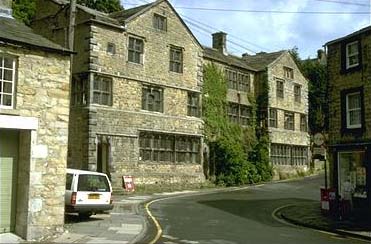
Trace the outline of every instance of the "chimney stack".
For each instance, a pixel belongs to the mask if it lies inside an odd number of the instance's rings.
[[[1,0],[0,3],[0,17],[3,17],[12,18],[12,0]]]
[[[212,38],[213,42],[212,45],[213,48],[218,50],[225,55],[227,55],[226,42],[227,33],[222,32],[212,33]]]

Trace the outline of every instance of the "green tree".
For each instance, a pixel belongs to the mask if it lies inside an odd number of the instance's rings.
[[[119,0],[77,0],[77,3],[88,7],[102,12],[109,13],[119,11],[123,9],[123,8],[121,5]]]
[[[27,25],[31,25],[30,24],[35,14],[36,6],[36,0],[13,0],[13,16],[17,19],[23,22]],[[85,6],[102,12],[109,13],[122,10],[124,8],[120,4],[120,0],[77,0],[77,3]]]
[[[13,0],[12,6],[13,10],[13,17],[21,21],[27,25],[30,25],[32,19],[35,14],[36,7],[35,4],[35,0]]]
[[[309,128],[312,133],[327,131],[328,129],[328,101],[327,90],[328,86],[327,71],[327,66],[321,63],[316,60],[307,60],[302,62],[302,69],[304,76],[308,79],[309,83],[308,88],[309,92],[308,96],[309,104]]]
[[[217,184],[221,184],[229,186],[253,183],[258,182],[264,179],[268,179],[269,172],[265,171],[268,168],[260,163],[262,155],[258,145],[255,132],[255,122],[253,119],[249,127],[242,127],[237,124],[230,122],[227,115],[227,86],[225,81],[223,72],[214,64],[208,64],[204,66],[203,108],[203,118],[205,122],[205,140],[210,149],[210,165],[216,167],[211,174],[215,175]],[[248,98],[253,107],[255,113],[256,107],[253,98],[248,96]]]

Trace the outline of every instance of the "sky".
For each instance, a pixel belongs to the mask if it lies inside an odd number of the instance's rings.
[[[227,49],[229,53],[239,56],[244,53],[252,54],[263,51],[270,52],[297,47],[301,58],[316,57],[318,49],[323,48],[324,43],[346,35],[365,27],[371,25],[371,0],[169,0],[201,44],[207,46],[212,46],[212,39],[211,34],[220,31],[227,33]],[[122,5],[127,9],[153,1],[154,0],[121,0]]]

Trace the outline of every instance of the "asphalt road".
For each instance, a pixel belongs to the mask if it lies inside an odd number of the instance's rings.
[[[361,240],[349,239],[339,236],[307,228],[291,225],[277,219],[272,214],[275,210],[283,206],[304,200],[319,201],[319,188],[323,183],[323,176],[297,181],[275,183],[249,187],[244,189],[198,195],[174,196],[150,204],[150,210],[162,229],[162,234],[157,243],[170,244],[174,243],[207,244],[233,244],[238,243],[245,244],[249,243],[258,244],[262,243],[277,244],[299,244],[314,243],[318,244],[329,243],[339,244],[344,243],[366,243]]]

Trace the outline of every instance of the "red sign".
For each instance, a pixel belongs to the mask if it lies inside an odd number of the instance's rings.
[[[123,186],[125,190],[125,191],[132,192],[135,190],[134,180],[132,176],[123,176]]]

